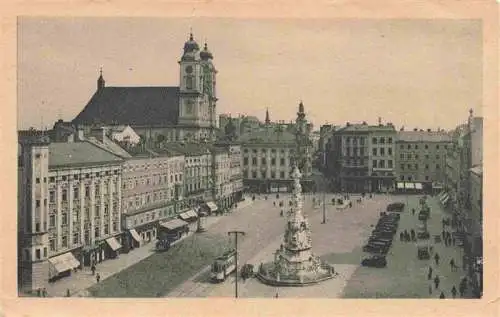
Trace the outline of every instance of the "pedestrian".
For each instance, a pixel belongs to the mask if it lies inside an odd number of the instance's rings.
[[[430,251],[429,251],[431,255],[433,253],[434,249],[433,245],[430,246]]]
[[[456,288],[454,285],[451,290],[452,296],[454,298],[456,298],[457,292]]]
[[[432,276],[433,271],[432,267],[429,267],[428,274],[428,280],[430,280]]]
[[[455,246],[456,244],[456,240],[455,236],[452,236],[452,245]]]
[[[442,231],[442,239],[445,240],[446,240],[446,233],[443,229]]]
[[[455,263],[453,257],[450,261],[450,263],[451,271],[455,271]]]
[[[412,208],[412,214],[414,217],[415,213],[415,208]]]
[[[432,286],[430,283],[428,288],[429,294],[432,294]]]
[[[100,275],[98,272],[96,276],[97,283],[99,283],[100,279]]]
[[[71,297],[70,292],[70,291],[68,288],[66,291],[66,297]]]
[[[439,265],[439,258],[440,258],[438,253],[436,252],[435,256],[434,257],[436,265]]]
[[[403,232],[400,232],[400,241],[403,241],[404,236]]]
[[[464,285],[461,283],[460,282],[459,289],[460,297],[464,297],[465,289]]]
[[[443,293],[442,291],[439,297],[441,299],[445,299],[444,291]]]
[[[434,279],[434,284],[436,289],[440,288],[439,287],[440,280],[438,275],[436,275]]]
[[[41,288],[38,288],[37,291],[37,295],[38,297],[42,297],[42,295],[41,290],[42,292]]]
[[[48,294],[46,288],[43,288],[42,292],[43,296],[42,294],[43,297],[47,297]]]
[[[276,207],[276,202],[273,202],[273,206]]]
[[[276,291],[275,298],[279,298],[279,296],[278,291],[277,293]]]
[[[94,264],[92,264],[91,269],[92,275],[95,275],[96,268]]]

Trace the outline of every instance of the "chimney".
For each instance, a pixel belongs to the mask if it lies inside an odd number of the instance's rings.
[[[429,128],[428,127],[427,132],[431,132],[431,129]]]
[[[414,128],[413,131],[416,131],[414,132],[418,131],[418,128]]]

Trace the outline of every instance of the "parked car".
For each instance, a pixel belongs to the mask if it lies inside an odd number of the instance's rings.
[[[361,264],[364,266],[370,267],[383,268],[387,266],[387,261],[385,257],[386,256],[377,255],[373,255],[362,260]]]

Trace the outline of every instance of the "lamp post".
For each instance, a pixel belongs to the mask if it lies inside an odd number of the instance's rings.
[[[234,235],[235,237],[235,248],[236,252],[235,261],[235,298],[238,298],[238,235],[240,235],[244,236],[245,234],[246,233],[242,231],[238,231],[234,230],[236,231],[229,231],[228,234],[229,236]]]

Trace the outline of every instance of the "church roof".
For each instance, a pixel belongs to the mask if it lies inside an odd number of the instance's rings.
[[[73,121],[74,124],[102,124],[141,125],[175,125],[178,123],[179,103],[179,87],[104,87],[95,93],[85,107],[76,117]]]

